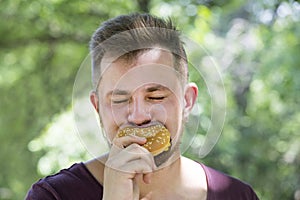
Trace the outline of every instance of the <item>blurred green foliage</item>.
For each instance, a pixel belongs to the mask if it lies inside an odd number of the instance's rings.
[[[296,1],[280,1],[276,0],[254,1],[231,0],[226,2],[219,0],[166,0],[107,1],[51,0],[2,0],[0,6],[0,94],[0,156],[1,160],[0,199],[23,199],[31,184],[47,174],[56,172],[61,168],[91,157],[85,150],[78,140],[70,112],[72,100],[72,89],[77,71],[88,52],[88,41],[93,32],[102,21],[117,15],[132,12],[149,12],[160,16],[173,18],[183,33],[205,46],[216,59],[221,70],[227,94],[227,117],[223,132],[217,145],[207,157],[199,160],[197,145],[193,145],[185,152],[186,156],[193,158],[239,178],[251,184],[262,199],[293,199],[295,191],[300,190],[300,53],[300,3]],[[203,102],[204,110],[209,110],[207,103]]]

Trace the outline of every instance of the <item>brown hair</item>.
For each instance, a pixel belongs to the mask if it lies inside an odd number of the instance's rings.
[[[111,19],[105,22],[96,30],[91,39],[90,44],[90,49],[92,57],[92,76],[94,88],[96,89],[101,76],[101,68],[100,64],[104,54],[114,57],[121,57],[127,60],[129,60],[137,56],[138,53],[154,48],[161,48],[169,51],[173,54],[174,60],[174,68],[183,78],[185,82],[188,78],[187,59],[183,44],[183,43],[180,39],[180,34],[170,19],[166,20],[159,18],[149,14],[142,14],[134,13],[136,14],[122,15]]]

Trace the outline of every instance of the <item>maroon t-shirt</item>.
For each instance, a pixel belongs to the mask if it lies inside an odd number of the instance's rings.
[[[27,195],[26,200],[97,200],[102,199],[103,191],[103,187],[93,176],[88,170],[83,163],[82,163],[72,165],[69,169],[65,169],[54,175],[48,176],[38,181],[37,183],[33,184]],[[201,164],[205,172],[207,179],[207,200],[257,200],[258,198],[252,188],[248,184],[244,183],[239,180],[224,174],[211,168]]]

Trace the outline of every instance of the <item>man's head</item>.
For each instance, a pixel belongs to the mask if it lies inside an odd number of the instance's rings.
[[[183,44],[180,38],[180,34],[176,29],[171,20],[167,21],[149,14],[131,14],[129,15],[122,15],[104,22],[95,32],[90,41],[90,49],[92,57],[93,77],[93,85],[95,89],[98,87],[98,83],[104,70],[105,66],[100,65],[104,57],[109,57],[112,61],[121,58],[130,62],[136,58],[140,54],[153,48],[160,48],[168,51],[172,53],[174,60],[173,67],[180,75],[184,79],[183,82],[186,82],[188,78],[187,59]]]
[[[119,130],[125,127],[144,127],[151,126],[158,123],[162,124],[170,131],[173,147],[178,147],[182,130],[183,122],[187,117],[195,102],[198,91],[196,85],[187,83],[188,74],[187,67],[187,61],[184,49],[178,33],[170,21],[166,21],[146,14],[134,14],[115,18],[106,22],[97,30],[92,39],[91,44],[93,71],[93,81],[95,90],[91,94],[91,101],[99,114],[102,126],[110,143],[113,140]]]

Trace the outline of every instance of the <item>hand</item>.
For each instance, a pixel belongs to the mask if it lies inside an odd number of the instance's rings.
[[[103,199],[114,199],[123,200],[139,199],[139,189],[136,180],[141,175],[143,180],[146,184],[151,182],[151,172],[156,168],[152,154],[139,145],[146,143],[146,139],[141,137],[135,136],[126,136],[119,138],[115,138],[112,145],[111,150],[105,165],[104,174],[104,190]],[[145,200],[150,199],[151,194],[147,194],[143,199]]]

